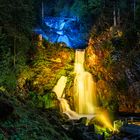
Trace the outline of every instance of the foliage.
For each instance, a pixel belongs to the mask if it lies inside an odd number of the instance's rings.
[[[31,139],[31,140],[35,139],[46,140],[44,139],[50,140],[55,139],[62,140],[71,139],[62,131],[60,131],[59,127],[61,126],[57,125],[58,129],[57,127],[58,130],[56,130],[56,126],[51,125],[48,120],[49,119],[51,119],[47,111],[45,112],[40,111],[42,110],[36,109],[34,108],[30,106],[30,107],[25,105],[21,103],[14,97],[11,99],[11,97],[10,96],[10,100],[13,100],[12,103],[13,107],[14,105],[14,110],[15,110],[11,117],[7,120],[3,121],[0,120],[0,139],[18,139],[22,140]],[[58,114],[53,114],[54,116]]]
[[[19,1],[17,0],[13,3],[10,2],[10,0],[6,1],[2,0],[0,2],[1,8],[0,19],[0,23],[5,27],[7,25],[11,25],[9,26],[7,26],[7,32],[9,29],[9,27],[12,27],[10,28],[14,30],[13,31],[17,29],[21,32],[26,34],[30,32],[31,31],[34,17],[33,16],[33,2],[32,0],[26,1],[28,0],[21,0]]]
[[[106,139],[110,137],[111,136],[111,132],[106,128],[104,128],[98,125],[95,125],[95,130],[97,134],[99,134],[103,135],[103,132]]]
[[[95,15],[99,15],[101,13],[102,9],[102,0],[89,0],[88,3],[88,11],[89,11]]]
[[[118,80],[117,83],[117,87],[119,90],[126,91],[128,87],[127,82],[125,78],[126,77],[122,77],[122,79]]]
[[[65,76],[70,77],[67,79],[71,79],[71,72],[73,71],[73,67],[74,51],[71,49],[63,47],[58,44],[52,44],[48,42],[47,41],[47,46],[44,42],[41,47],[37,46],[38,43],[34,43],[32,49],[30,49],[30,52],[33,48],[34,52],[33,58],[31,58],[29,62],[30,66],[31,67],[26,67],[22,70],[18,76],[18,96],[23,100],[24,100],[28,98],[33,101],[35,102],[34,106],[42,108],[53,108],[53,107],[57,108],[57,98],[54,98],[50,96],[54,93],[51,92],[53,88],[61,76]],[[24,96],[19,96],[22,95]]]
[[[44,95],[40,95],[32,91],[29,92],[29,97],[32,102],[34,102],[34,104],[32,104],[30,103],[31,106],[39,108],[46,109],[50,108],[59,109],[57,97],[55,93],[53,92],[46,91],[48,92],[45,91]]]
[[[86,14],[83,12],[88,12],[86,10],[86,6],[85,6],[83,1],[81,0],[76,0],[72,6],[71,9],[73,13],[73,15],[74,15],[79,18],[80,18]],[[77,8],[78,7],[80,8]]]
[[[13,56],[11,56],[11,53],[5,41],[6,41],[7,38],[5,34],[2,34],[0,37],[0,51],[1,49],[0,54],[1,59],[0,64],[0,85],[6,87],[4,88],[8,88],[10,90],[14,90],[16,86],[16,78],[14,72],[15,72],[11,64],[14,62],[12,62]]]
[[[33,2],[32,0],[26,1],[28,0],[21,0],[19,1],[17,0],[12,3],[8,0],[8,1],[1,0],[0,3],[1,12],[0,13],[0,26],[1,30],[0,35],[0,48],[1,52],[0,54],[1,58],[0,69],[1,78],[0,85],[4,85],[5,87],[6,88],[10,90],[15,91],[16,87],[16,78],[19,72],[23,70],[25,67],[27,59],[26,58],[27,52],[30,46],[30,42],[31,32],[33,24],[34,19]]]
[[[130,28],[126,30],[124,35],[126,47],[127,50],[131,50],[133,48],[137,45],[138,41],[137,31],[135,27],[131,26],[132,27],[128,27]]]

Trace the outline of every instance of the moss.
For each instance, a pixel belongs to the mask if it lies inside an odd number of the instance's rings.
[[[111,132],[106,128],[104,128],[98,125],[95,125],[95,131],[97,134],[101,134],[101,136],[104,132],[105,138],[105,139],[109,138],[111,136]]]
[[[28,98],[29,96],[29,99],[34,100],[36,106],[38,107],[45,108],[49,108],[56,107],[57,101],[56,99],[51,99],[50,94],[53,88],[61,76],[67,76],[69,81],[71,81],[71,76],[73,80],[73,74],[72,74],[74,62],[74,50],[60,45],[59,43],[55,44],[49,43],[50,42],[45,42],[41,45],[44,45],[44,47],[39,47],[33,46],[36,48],[34,52],[35,53],[30,63],[30,66],[26,69],[22,71],[21,72],[18,77],[18,86],[20,93],[25,92],[27,96],[25,97]],[[23,99],[25,98],[19,97]],[[47,93],[45,92],[48,91]]]

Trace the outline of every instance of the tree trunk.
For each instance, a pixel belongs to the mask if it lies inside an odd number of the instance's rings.
[[[43,0],[42,1],[42,6],[41,10],[42,16],[41,14],[42,18],[42,23],[43,25],[44,13],[44,4]]]
[[[117,19],[117,23],[119,27],[120,25],[120,8],[118,7]]]
[[[14,50],[13,62],[14,67],[15,69],[16,61],[16,37],[14,35],[14,48],[13,52]]]
[[[116,8],[115,3],[114,1],[114,6],[113,15],[114,23],[114,27],[118,26],[117,25],[116,14]]]
[[[135,17],[136,5],[136,0],[133,0],[134,10],[134,20],[135,22]]]
[[[104,0],[104,9],[106,6],[106,0]]]

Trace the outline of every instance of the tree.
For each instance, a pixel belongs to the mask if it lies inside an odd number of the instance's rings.
[[[0,3],[0,25],[2,29],[0,37],[3,36],[7,39],[1,38],[0,42],[4,42],[2,44],[0,43],[0,50],[4,50],[1,53],[1,59],[0,68],[4,66],[6,67],[3,69],[1,69],[1,77],[2,75],[8,80],[6,77],[9,75],[10,76],[12,73],[13,77],[16,77],[16,75],[20,70],[21,67],[25,65],[26,61],[26,53],[28,50],[30,46],[30,42],[31,36],[32,31],[34,22],[34,9],[33,5],[35,1],[33,0],[16,0],[13,2],[10,1],[12,0],[1,0]],[[4,74],[5,72],[6,71],[6,74]],[[6,70],[5,70],[6,68],[8,69]],[[10,77],[8,77],[9,78],[10,80]]]

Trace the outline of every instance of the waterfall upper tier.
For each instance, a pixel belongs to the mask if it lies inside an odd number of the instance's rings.
[[[69,47],[75,48],[84,47],[86,43],[87,35],[87,34],[84,28],[81,24],[79,20],[77,18],[73,18],[55,17],[45,17],[43,21],[43,26],[41,26],[37,29],[33,30],[38,34],[42,34],[44,38],[51,42],[63,42]]]
[[[64,89],[66,86],[67,81],[67,77],[63,76],[61,76],[61,77],[58,81],[54,88],[53,89],[54,93],[55,92],[57,96],[57,98],[62,98],[64,90]]]

